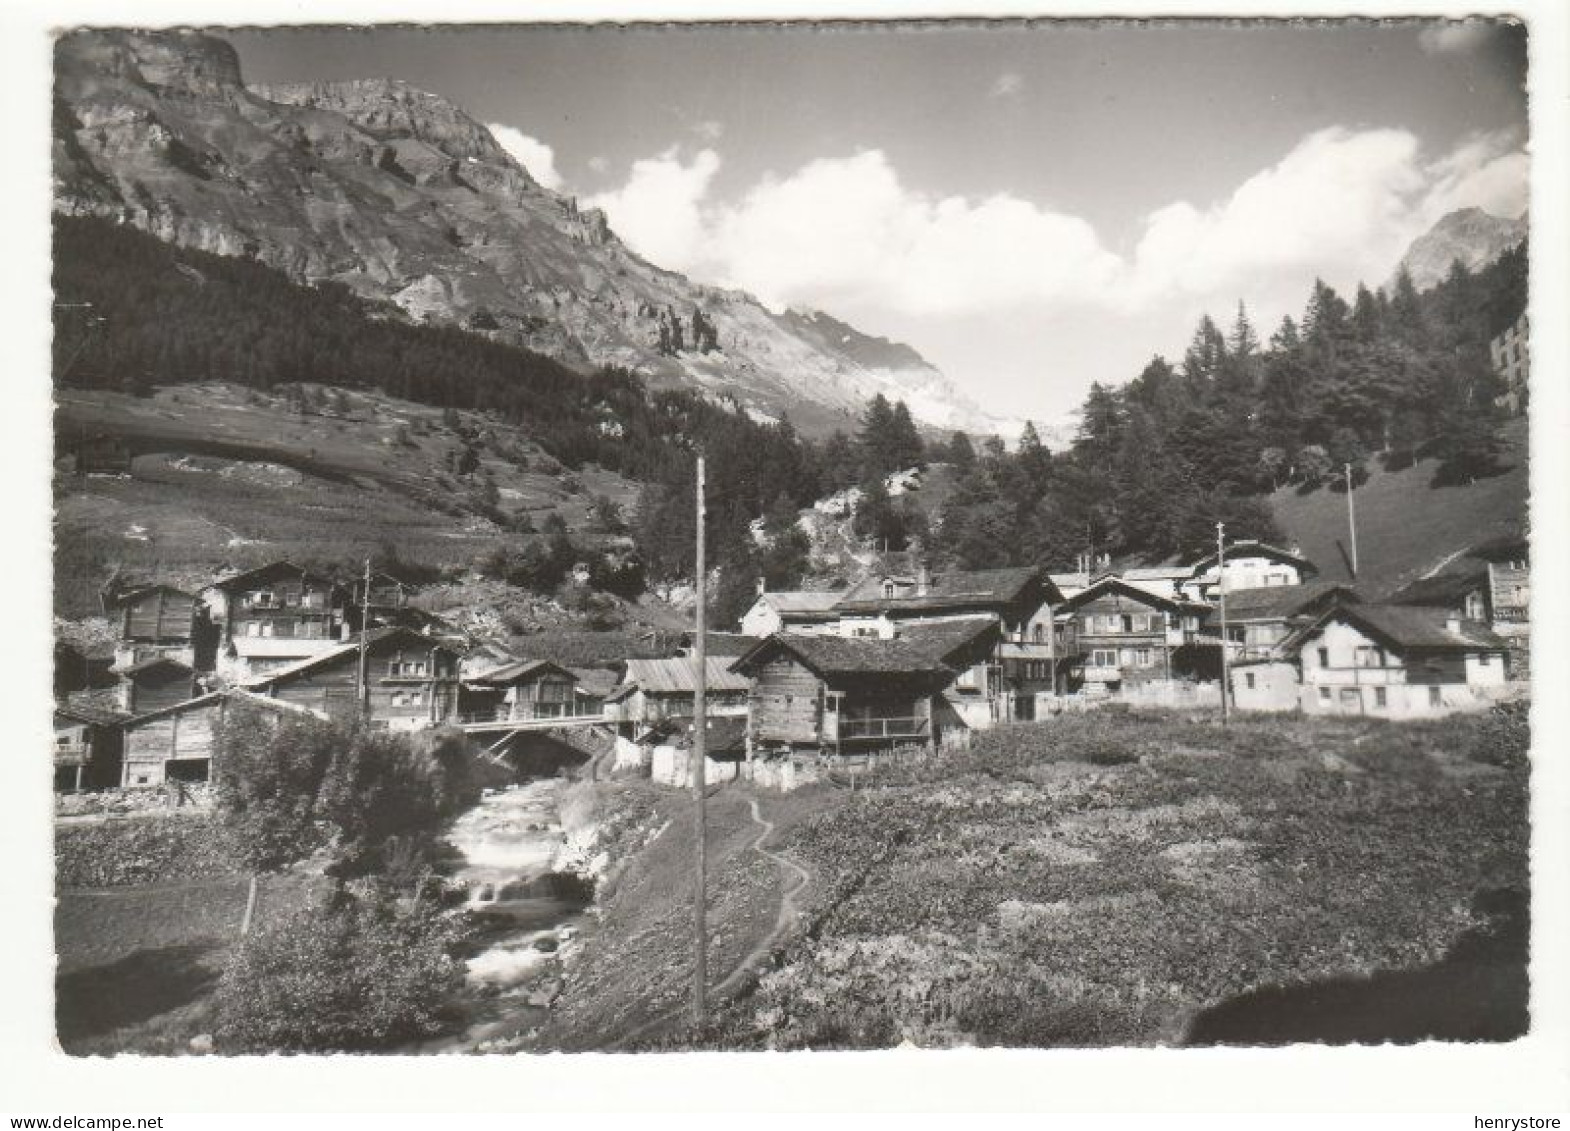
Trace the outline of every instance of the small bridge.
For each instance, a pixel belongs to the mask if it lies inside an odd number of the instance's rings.
[[[603,725],[612,720],[603,714],[583,714],[518,719],[498,718],[492,715],[478,716],[461,716],[453,723],[467,733],[479,735],[507,735],[524,732],[541,732]]]

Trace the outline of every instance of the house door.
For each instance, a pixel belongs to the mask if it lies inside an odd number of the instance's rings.
[[[1360,688],[1352,687],[1342,687],[1339,692],[1339,705],[1341,713],[1352,714],[1363,714],[1363,702]]]
[[[1016,692],[1014,696],[1014,717],[1016,721],[1027,722],[1035,720],[1035,711],[1036,699],[1034,694],[1029,692]]]

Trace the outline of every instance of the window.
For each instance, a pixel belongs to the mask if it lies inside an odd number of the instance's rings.
[[[1043,625],[1038,623],[1033,628],[1033,639],[1036,644],[1045,643],[1045,629]]]
[[[1382,648],[1370,646],[1360,646],[1355,649],[1355,666],[1362,668],[1381,668],[1385,666],[1385,654]]]
[[[883,584],[883,594],[886,599],[893,599],[895,592],[895,586],[893,582],[886,580]]]
[[[1152,664],[1152,651],[1148,648],[1141,648],[1136,650],[1135,654],[1138,665],[1142,667],[1150,667]]]
[[[1436,685],[1431,685],[1428,690],[1429,705],[1437,707],[1442,705],[1442,697],[1441,688]]]
[[[1374,706],[1377,708],[1384,708],[1387,704],[1387,689],[1381,685],[1374,688]]]
[[[1317,657],[1319,666],[1324,667],[1329,667],[1329,648],[1320,646],[1317,650]]]
[[[1245,686],[1251,690],[1256,688],[1256,677],[1254,673],[1245,673]]]
[[[1331,698],[1331,692],[1329,687],[1322,686],[1318,689],[1320,701],[1329,701]]]
[[[1135,617],[1126,614],[1121,616],[1120,628],[1123,633],[1131,633],[1135,631]]]
[[[1487,667],[1491,665],[1492,658],[1491,654],[1485,652],[1478,655],[1479,666],[1483,667]]]
[[[1117,652],[1112,649],[1097,649],[1092,651],[1092,665],[1099,667],[1115,667],[1117,663]]]

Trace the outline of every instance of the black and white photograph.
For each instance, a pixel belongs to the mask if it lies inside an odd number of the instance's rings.
[[[1565,203],[1535,192],[1535,21],[1518,13],[1319,18],[922,18],[545,22],[523,8],[504,22],[249,22],[243,6],[210,25],[161,21],[154,5],[38,31],[48,55],[48,197],[46,277],[29,289],[46,369],[14,372],[48,408],[27,458],[47,500],[46,573],[15,597],[52,613],[52,661],[21,640],[7,665],[52,675],[53,745],[29,730],[10,757],[28,808],[51,806],[50,901],[26,912],[47,939],[54,1052],[77,1063],[156,1063],[169,1079],[236,1056],[416,1058],[538,1061],[543,1055],[1163,1049],[1199,1061],[1220,1049],[1528,1047],[1544,1018],[1535,902],[1566,873],[1533,862],[1533,840],[1565,815],[1536,792],[1555,749],[1532,719],[1559,632],[1538,602],[1556,576],[1533,551],[1566,502],[1533,473],[1546,439],[1534,336],[1565,313],[1542,304],[1534,224]]]

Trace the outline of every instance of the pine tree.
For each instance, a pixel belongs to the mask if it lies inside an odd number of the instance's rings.
[[[969,436],[963,431],[955,430],[946,449],[946,460],[962,475],[967,473],[975,467],[977,458]]]

